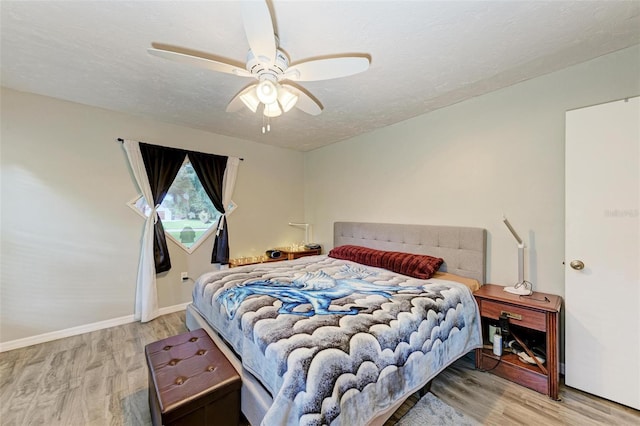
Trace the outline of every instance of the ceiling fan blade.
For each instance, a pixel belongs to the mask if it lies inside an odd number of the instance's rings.
[[[258,83],[253,83],[241,90],[229,103],[226,108],[226,112],[236,112],[241,109],[246,104],[242,101],[241,97],[246,94],[256,89]]]
[[[164,44],[153,43],[151,48],[147,49],[148,53],[152,55],[177,62],[209,69],[215,71],[246,77],[254,76],[240,65],[233,64],[222,60],[212,55],[202,52]]]
[[[275,33],[272,19],[268,4],[265,0],[257,1],[242,1],[242,14],[244,23],[245,31],[249,45],[254,55],[262,62],[273,63],[276,57],[276,44]]]
[[[296,86],[289,84],[283,83],[281,85],[291,91],[298,96],[298,101],[294,106],[306,113],[315,116],[319,115],[322,112],[323,108],[319,101],[309,94],[304,90]]]
[[[292,65],[287,70],[285,74],[285,78],[295,81],[316,81],[344,77],[360,73],[367,70],[370,64],[369,58],[364,56],[350,56],[348,57],[342,57],[312,60]]]

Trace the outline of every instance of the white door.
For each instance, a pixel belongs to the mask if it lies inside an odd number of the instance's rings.
[[[565,384],[640,410],[640,241],[639,210],[640,188],[640,97],[570,111],[566,113],[566,162],[565,309]]]

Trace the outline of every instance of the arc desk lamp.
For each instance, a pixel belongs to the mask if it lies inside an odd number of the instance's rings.
[[[507,218],[503,215],[503,221],[516,240],[518,249],[518,282],[514,286],[504,287],[504,291],[514,294],[521,295],[532,295],[532,283],[524,280],[524,248],[525,246],[523,241],[509,222]]]

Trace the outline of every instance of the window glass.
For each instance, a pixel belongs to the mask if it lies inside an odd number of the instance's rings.
[[[212,204],[187,157],[163,201],[157,210],[158,215],[162,221],[166,235],[188,252],[190,253],[214,231],[221,213]],[[150,213],[151,209],[141,195],[128,204],[146,218]]]

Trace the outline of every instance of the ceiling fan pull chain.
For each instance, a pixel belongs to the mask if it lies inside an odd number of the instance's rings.
[[[262,118],[263,123],[262,128],[262,134],[264,134],[270,132],[270,117],[263,115]]]

